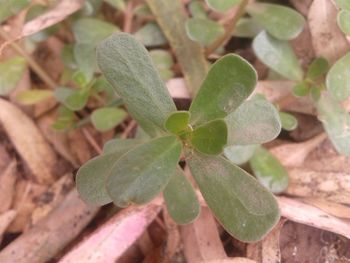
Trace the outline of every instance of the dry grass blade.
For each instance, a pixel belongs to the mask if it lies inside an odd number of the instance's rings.
[[[280,234],[282,229],[285,222],[286,221],[282,219],[275,228],[271,231],[267,237],[263,239],[262,244],[262,263],[272,263],[281,262],[281,257],[280,244],[279,239],[280,241]]]
[[[17,162],[14,160],[9,163],[7,167],[0,175],[0,201],[1,199],[0,208],[0,213],[7,211],[11,206],[13,200],[14,194],[15,183],[17,178],[17,170],[16,168]]]
[[[10,224],[16,216],[16,213],[18,213],[14,210],[8,210],[8,211],[1,214],[0,215],[0,242],[1,244],[2,236],[6,230],[6,229]]]

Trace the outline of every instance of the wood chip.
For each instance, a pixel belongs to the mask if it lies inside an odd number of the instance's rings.
[[[16,160],[14,160],[9,163],[7,167],[0,175],[0,201],[1,199],[0,206],[0,213],[2,213],[6,211],[11,207],[13,199],[15,194],[14,192],[16,179],[17,179],[17,164]]]
[[[1,214],[0,215],[0,242],[1,244],[3,234],[4,234],[7,228],[13,220],[14,219],[16,215],[16,211],[14,210],[9,210]]]

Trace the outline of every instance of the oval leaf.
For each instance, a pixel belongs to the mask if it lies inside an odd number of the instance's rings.
[[[209,7],[215,10],[215,11],[224,12],[228,11],[231,8],[236,5],[241,1],[239,0],[206,0],[207,3]]]
[[[144,45],[148,47],[158,46],[167,44],[167,40],[164,35],[157,23],[153,22],[149,22],[142,27],[134,34],[135,38],[139,41]]]
[[[174,103],[169,94],[169,93],[156,70],[147,51],[135,38],[128,34],[124,33],[115,33],[97,46],[97,58],[99,66],[106,78],[121,97],[127,106],[129,112],[138,123],[149,135],[155,136],[164,132],[164,123],[169,114],[176,110]]]
[[[54,97],[53,96],[53,92],[50,90],[36,89],[32,89],[30,90],[26,90],[19,93],[18,94],[16,97],[16,101],[24,105],[32,105],[40,102],[48,98]]]
[[[304,81],[299,83],[294,86],[292,91],[294,95],[298,97],[302,97],[308,95],[310,91],[310,87],[308,83]]]
[[[350,11],[350,1],[348,0],[335,0],[337,6],[342,9]]]
[[[200,210],[200,205],[197,198],[196,194],[192,186],[180,168],[178,168],[172,176],[163,193],[165,202],[170,215],[174,220],[178,224],[188,224],[195,220],[199,214]]]
[[[244,242],[254,242],[263,238],[276,224],[280,218],[278,205],[272,194],[249,174],[221,157],[205,156],[198,153],[192,156],[188,161],[192,173],[208,205],[218,220],[229,233],[236,238]]]
[[[235,145],[229,146],[224,149],[224,153],[225,157],[235,164],[240,165],[241,165],[249,161],[249,160],[253,155],[255,151],[259,145],[251,144],[253,145]]]
[[[257,82],[257,75],[255,70],[246,60],[236,55],[230,54],[222,57],[213,64],[204,81],[197,95],[192,103],[190,108],[191,118],[191,124],[195,125],[207,122],[216,119],[225,117],[239,106],[253,91]]]
[[[233,35],[237,37],[250,38],[252,38],[259,34],[262,30],[263,30],[261,26],[252,19],[250,18],[241,18],[237,23],[237,24],[233,32]]]
[[[189,128],[188,126],[190,117],[190,113],[187,111],[178,111],[173,113],[167,118],[167,119],[165,123],[165,128],[170,132],[175,134],[179,134],[179,133],[188,129]]]
[[[96,65],[95,52],[95,46],[90,44],[82,43],[78,43],[74,45],[74,57],[77,64],[79,70],[84,76],[86,82],[90,82],[92,80],[95,70]]]
[[[275,156],[274,156],[267,150],[260,146],[255,152],[249,163],[252,169],[254,174],[260,183],[270,190],[271,192],[276,193],[281,193],[287,188],[289,180],[288,174],[286,170],[278,160]]]
[[[342,101],[346,99],[350,96],[350,53],[347,53],[347,54],[336,62],[331,68],[327,75],[326,80],[326,85],[332,96],[336,99]]]
[[[125,141],[121,139],[118,143],[114,143],[113,151],[105,153],[90,160],[81,167],[78,171],[76,177],[76,183],[78,191],[82,199],[86,202],[90,204],[99,205],[104,205],[108,203],[112,202],[112,200],[107,193],[105,185],[108,176],[114,164],[121,156],[133,148],[140,144],[139,140],[130,140],[124,140],[128,143],[123,142]]]
[[[291,80],[298,81],[302,81],[303,77],[303,71],[300,66],[297,58],[292,48],[288,42],[282,41],[275,38],[269,35],[264,31],[254,38],[253,45],[253,49],[258,58],[266,65],[284,77]]]
[[[26,62],[24,58],[20,57],[15,57],[4,61],[0,63],[0,95],[6,95],[12,91],[16,87],[18,83],[21,79],[23,74],[26,67]]]
[[[265,99],[255,97],[252,99],[243,103],[238,109],[225,118],[228,128],[228,145],[235,145],[258,144],[264,143],[275,139],[279,134],[281,130],[281,125],[278,112],[274,105],[273,105]]]
[[[267,32],[276,38],[282,40],[289,40],[294,38],[298,36],[301,32],[305,24],[305,20],[303,16],[291,8],[280,5],[265,3],[253,3],[247,6],[247,11],[258,24],[265,28]]]
[[[205,46],[209,46],[218,38],[225,32],[223,26],[216,22],[206,18],[191,18],[186,21],[186,31],[189,38],[194,41],[198,42],[203,45]]]
[[[324,74],[326,74],[329,68],[329,64],[327,60],[325,58],[319,57],[321,58],[316,58],[310,65],[308,69],[306,77],[312,80],[315,80],[320,77]]]
[[[91,121],[94,126],[97,130],[102,132],[107,131],[112,129],[122,122],[128,114],[123,110],[118,108],[109,107],[105,107],[95,110],[91,115]]]
[[[220,120],[214,120],[196,128],[192,133],[191,142],[195,149],[202,153],[206,154],[215,155],[220,154],[223,150],[223,149],[227,142],[227,126],[224,121],[219,119]]]
[[[120,158],[114,165],[111,170],[109,177],[107,178],[106,187],[110,197],[117,206],[124,207],[130,204],[142,204],[147,203],[163,190],[169,181],[175,170],[181,153],[182,145],[175,136],[168,136],[155,139],[148,142],[131,150]]]
[[[203,2],[199,0],[193,0],[189,3],[188,8],[190,12],[192,17],[201,18],[207,18],[207,13],[206,15],[205,7]]]
[[[337,22],[340,28],[343,32],[345,34],[349,36],[350,36],[350,11],[344,10],[342,10],[342,11],[338,13],[337,20]]]
[[[298,120],[292,115],[288,113],[284,112],[279,112],[280,120],[281,118],[281,123],[282,127],[284,130],[291,131],[297,128],[298,124]]]

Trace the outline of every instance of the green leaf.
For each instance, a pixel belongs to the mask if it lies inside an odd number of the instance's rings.
[[[52,125],[51,127],[55,130],[58,131],[66,131],[72,128],[73,126],[75,121],[75,117],[74,112],[69,109],[63,105],[60,105],[57,112],[58,112],[58,116],[56,120]]]
[[[149,22],[136,31],[134,35],[136,39],[144,45],[148,47],[159,46],[167,44],[167,40],[158,25],[154,22]]]
[[[188,8],[189,10],[192,16],[192,17],[199,18],[207,18],[207,16],[203,2],[198,0],[193,0],[189,3]]]
[[[326,74],[329,68],[329,64],[327,60],[321,57],[314,59],[313,61],[310,65],[308,69],[306,77],[312,80],[315,80],[325,74]]]
[[[188,130],[189,126],[188,127],[190,117],[190,113],[187,111],[177,111],[170,114],[165,123],[165,128],[170,132],[177,135],[186,130]]]
[[[117,139],[112,139],[108,141],[104,144],[103,150],[103,154],[105,155],[110,154],[116,152],[125,152],[129,150],[137,145],[139,145],[145,142],[145,140],[143,139],[123,139],[115,138]]]
[[[218,220],[229,233],[236,238],[244,242],[254,242],[262,239],[276,224],[279,220],[280,216],[277,202],[271,193],[250,175],[246,172],[223,158],[218,156],[207,156],[196,153],[190,157],[188,161],[190,169],[197,183],[204,198]]]
[[[113,33],[119,31],[118,27],[112,24],[98,19],[92,18],[83,18],[76,21],[73,25],[73,32],[77,43],[82,43],[89,44],[93,46],[97,45],[100,42],[109,36]]]
[[[239,0],[206,0],[206,2],[210,8],[211,8],[216,11],[222,12],[226,12],[227,11],[231,8],[236,5],[241,1]]]
[[[26,67],[26,62],[24,58],[20,57],[15,57],[4,61],[0,63],[0,95],[5,95],[9,94],[12,90],[16,88],[17,85],[21,79],[23,74]]]
[[[340,103],[326,93],[323,93],[318,102],[317,107],[319,115],[318,118],[322,121],[323,125],[333,144],[337,151],[341,154],[350,156],[350,116],[342,107]]]
[[[27,0],[0,0],[0,7],[1,5],[0,12],[0,23],[1,23],[7,19],[9,17],[16,14],[29,5],[31,1]]]
[[[259,32],[261,32],[263,30],[261,26],[252,19],[250,18],[241,18],[238,22],[233,32],[233,35],[237,37],[250,38],[252,38],[259,34]]]
[[[91,121],[95,128],[99,131],[104,132],[112,129],[122,122],[128,114],[123,110],[118,108],[110,107],[104,107],[93,111],[91,115]]]
[[[165,188],[176,168],[181,153],[182,145],[180,141],[174,136],[167,136],[154,139],[131,150],[122,156],[114,165],[107,180],[106,185],[109,195],[117,206],[124,207],[130,204],[144,204],[151,200]]]
[[[293,50],[289,43],[284,41],[279,40],[269,35],[264,31],[257,36],[255,38],[253,42],[253,49],[258,58],[266,65],[284,77],[291,80],[296,81],[303,81],[303,71]]]
[[[255,152],[253,156],[250,160],[250,165],[252,169],[254,174],[260,183],[274,193],[281,193],[287,188],[289,180],[288,174],[286,170],[274,155],[272,155],[269,151],[262,147],[259,147]]]
[[[281,40],[289,40],[294,38],[298,36],[301,32],[305,24],[305,20],[303,16],[291,8],[280,5],[265,3],[255,3],[257,2],[251,4],[247,6],[247,11],[258,24],[265,28],[266,31],[274,37]]]
[[[219,59],[213,64],[204,81],[197,95],[193,101],[190,108],[191,118],[191,122],[193,125],[207,122],[214,119],[223,118],[236,109],[253,91],[257,82],[257,75],[255,70],[245,59],[233,54],[228,54]]]
[[[225,31],[222,25],[219,24],[219,23],[206,18],[191,18],[186,21],[186,32],[189,38],[194,41],[198,42],[203,45],[205,46],[209,46],[218,38],[222,35],[223,35]]]
[[[172,176],[163,193],[168,212],[177,224],[188,224],[195,220],[199,214],[200,210],[200,205],[197,198],[196,194],[192,186],[180,168],[178,168]]]
[[[65,44],[61,50],[60,58],[64,65],[70,69],[77,69],[77,64],[75,60],[74,53],[74,46],[76,45],[69,44]]]
[[[292,91],[295,96],[299,97],[303,97],[309,94],[310,90],[309,84],[308,83],[303,81],[299,83],[294,86]]]
[[[216,155],[222,152],[224,147],[227,143],[227,126],[225,122],[221,119],[217,119],[197,127],[192,133],[191,142],[195,149],[202,153],[212,155]]]
[[[48,98],[53,97],[53,92],[50,90],[36,89],[33,89],[29,90],[21,91],[16,97],[16,101],[24,105],[32,105],[42,101]]]
[[[99,205],[104,205],[108,203],[112,202],[112,200],[107,193],[105,185],[108,176],[113,166],[117,161],[123,155],[140,144],[139,140],[132,140],[128,139],[126,144],[123,140],[118,141],[118,143],[114,142],[113,151],[109,153],[105,153],[90,160],[83,165],[78,171],[76,177],[76,181],[77,189],[80,195],[84,201],[90,204]]]
[[[314,102],[318,102],[321,96],[321,87],[315,86],[311,88],[310,92],[311,98],[312,98]]]
[[[94,45],[82,43],[79,43],[74,45],[74,57],[79,69],[84,75],[86,82],[90,82],[92,79],[95,71],[96,65],[95,53],[95,49]]]
[[[292,115],[288,113],[284,112],[279,112],[279,114],[281,121],[282,127],[284,130],[291,131],[297,128],[298,124],[298,120]]]
[[[172,72],[171,68],[174,64],[174,62],[171,54],[167,51],[161,49],[157,49],[149,52],[153,62],[155,65],[161,76],[163,80],[167,80],[173,77],[174,75],[173,70]]]
[[[350,2],[347,0],[335,0],[337,6],[342,9],[349,11],[350,11]]]
[[[245,102],[235,111],[225,118],[228,128],[228,145],[235,145],[258,144],[264,143],[275,139],[279,134],[281,130],[281,125],[278,112],[274,105],[269,102],[265,99],[255,97],[252,99]]]
[[[142,3],[138,5],[137,5],[134,10],[134,14],[137,16],[152,16],[152,12],[149,7],[146,3]]]
[[[126,8],[126,5],[124,0],[104,0],[105,2],[109,4],[115,8],[124,12]]]
[[[253,155],[255,151],[259,145],[253,144],[251,145],[235,145],[229,146],[224,149],[224,153],[225,157],[235,164],[240,165],[241,165],[249,161],[249,160]]]
[[[346,55],[341,58],[332,66],[327,75],[326,80],[326,86],[329,91],[334,98],[340,101],[342,101],[346,99],[350,96],[350,53],[347,53]]]
[[[155,136],[164,133],[164,124],[169,114],[176,110],[175,104],[171,98],[168,91],[156,70],[147,51],[135,38],[128,34],[124,33],[115,33],[97,46],[97,60],[100,68],[106,78],[121,97],[127,106],[128,111],[143,129],[151,136]]]
[[[86,104],[88,100],[89,94],[88,90],[84,88],[76,89],[72,89],[64,87],[59,87],[54,91],[54,95],[58,101],[62,103],[69,109],[75,111],[81,110]]]
[[[339,26],[339,27],[343,32],[345,34],[349,36],[350,36],[350,11],[346,10],[343,10],[339,12],[337,18],[337,22]]]

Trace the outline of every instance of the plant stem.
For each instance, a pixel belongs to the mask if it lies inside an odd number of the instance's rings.
[[[42,80],[44,82],[51,88],[54,89],[58,86],[57,85],[53,79],[49,76],[37,62],[19,45],[15,42],[11,40],[7,33],[0,27],[0,35],[17,53],[25,58],[32,69]]]
[[[248,5],[249,1],[250,0],[242,0],[239,5],[235,14],[229,22],[225,32],[222,36],[215,41],[211,46],[207,48],[206,53],[206,55],[210,55],[212,53],[223,44],[227,41],[228,41],[231,36],[234,29],[236,25],[240,18],[244,15],[246,6]]]

